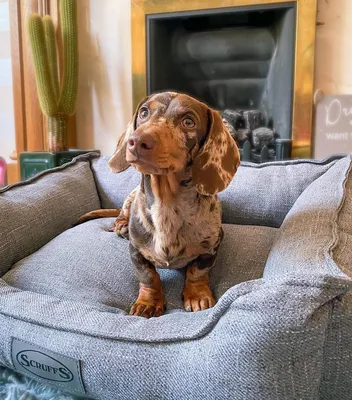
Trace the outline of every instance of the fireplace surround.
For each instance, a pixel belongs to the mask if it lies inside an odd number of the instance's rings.
[[[133,0],[132,5],[132,61],[134,106],[147,94],[163,90],[174,90],[184,92],[199,98],[220,111],[237,139],[242,138],[238,143],[244,159],[258,162],[273,159],[311,156],[312,114],[315,25],[316,21],[316,0],[281,1],[277,0],[202,0]],[[254,118],[244,117],[251,112]],[[262,142],[264,147],[253,146]]]

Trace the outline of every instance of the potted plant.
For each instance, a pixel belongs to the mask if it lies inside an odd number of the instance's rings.
[[[20,154],[21,179],[26,179],[43,170],[64,164],[80,154],[86,153],[92,150],[68,150],[68,132],[67,128],[68,118],[74,114],[77,94],[78,76],[78,56],[77,11],[76,0],[60,0],[60,15],[63,57],[63,70],[60,83],[57,59],[57,47],[55,30],[52,18],[47,15],[42,18],[39,14],[33,14],[29,17],[28,28],[31,51],[34,64],[35,77],[39,101],[41,109],[46,118],[47,124],[47,147],[48,151],[26,152]]]

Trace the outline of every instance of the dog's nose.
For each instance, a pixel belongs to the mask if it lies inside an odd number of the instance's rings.
[[[153,150],[156,144],[155,139],[149,134],[144,134],[142,135],[134,135],[129,138],[128,143],[128,147],[129,151],[133,154],[140,152],[150,151]]]

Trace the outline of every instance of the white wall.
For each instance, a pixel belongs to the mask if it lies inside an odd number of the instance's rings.
[[[103,155],[111,155],[116,145],[117,139],[123,133],[132,114],[132,80],[131,63],[130,0],[78,0],[79,46],[80,69],[76,119],[77,127],[77,146],[82,149],[93,148],[101,150]]]
[[[130,0],[78,0],[79,16],[80,71],[77,110],[78,148],[96,148],[101,150],[103,154],[110,155],[115,147],[117,139],[124,130],[127,123],[131,117],[132,110],[131,53]],[[316,48],[316,62],[315,85],[326,93],[352,93],[352,0],[318,0],[318,21],[325,24],[317,27]]]
[[[9,161],[9,156],[15,149],[15,137],[14,114],[13,97],[11,59],[10,34],[9,19],[9,1],[0,0],[0,155]]]
[[[318,21],[324,24],[317,27],[316,36],[316,68],[315,85],[317,89],[321,89],[327,94],[352,94],[352,0],[318,0],[318,13],[317,17]]]

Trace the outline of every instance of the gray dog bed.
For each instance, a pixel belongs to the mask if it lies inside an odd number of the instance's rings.
[[[163,317],[148,319],[128,316],[128,310],[138,293],[138,282],[134,276],[128,252],[128,242],[107,231],[114,219],[94,220],[72,228],[80,215],[98,208],[120,207],[125,197],[139,183],[140,175],[131,168],[120,174],[110,174],[106,158],[90,155],[79,157],[67,165],[43,173],[28,181],[3,189],[0,196],[0,364],[43,383],[53,385],[66,393],[99,399],[308,399],[350,399],[352,391],[351,375],[352,327],[351,273],[352,245],[352,181],[350,156],[318,162],[303,160],[256,165],[243,163],[228,189],[221,194],[225,238],[211,276],[211,286],[218,302],[214,308],[196,313],[186,313],[181,298],[185,271],[160,271],[167,302],[167,313]]]

